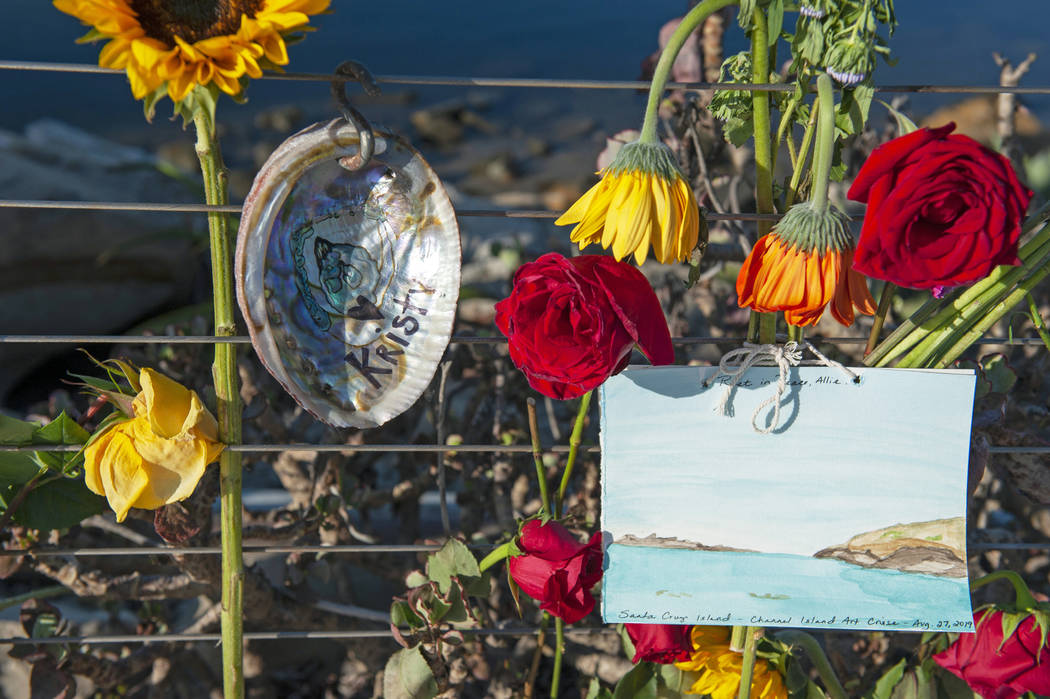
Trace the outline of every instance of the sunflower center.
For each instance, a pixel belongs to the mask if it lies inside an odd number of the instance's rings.
[[[129,0],[129,4],[138,17],[141,26],[146,35],[170,45],[176,36],[190,43],[217,36],[235,34],[240,27],[242,14],[252,18],[266,0]]]

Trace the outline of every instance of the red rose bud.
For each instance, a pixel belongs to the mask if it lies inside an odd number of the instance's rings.
[[[685,625],[649,624],[628,624],[624,626],[635,648],[635,654],[631,662],[636,663],[641,661],[667,664],[690,660],[693,648],[690,637],[691,626]]]
[[[569,259],[549,252],[534,262],[522,265],[515,273],[511,295],[496,304],[496,324],[509,340],[510,357],[535,390],[547,396],[563,400],[583,395],[626,367],[632,347],[636,344],[654,365],[673,363],[674,357],[669,331],[658,300],[648,281],[635,267],[602,255],[585,255]]]
[[[1008,160],[966,136],[951,134],[956,125],[952,123],[935,129],[923,128],[895,139],[875,149],[865,162],[848,192],[848,198],[868,204],[852,267],[860,273],[905,287],[920,288],[945,287],[971,283],[986,277],[997,265],[1018,265],[1017,252],[1022,223],[1032,192],[1020,184]]]
[[[986,699],[1013,699],[1029,691],[1041,696],[1050,694],[1050,655],[1045,648],[1040,655],[1041,633],[1033,616],[1025,617],[1015,631],[1004,642],[1002,612],[997,610],[985,616],[979,623],[984,611],[973,614],[977,633],[960,635],[957,641],[933,658],[939,665],[964,680],[971,689]]]
[[[524,553],[509,560],[509,573],[521,590],[540,603],[540,608],[569,623],[575,623],[592,611],[595,601],[589,590],[602,578],[602,556],[599,533],[595,533],[586,544],[580,544],[559,522],[551,520],[545,526],[538,520],[529,520],[522,528],[516,545]]]

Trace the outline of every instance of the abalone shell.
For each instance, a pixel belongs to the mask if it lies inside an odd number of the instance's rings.
[[[377,130],[374,156],[361,170],[352,171],[341,166],[359,152],[357,131],[342,119],[308,128],[283,142],[261,169],[246,200],[239,230],[236,257],[237,294],[256,352],[267,369],[306,410],[332,426],[367,428],[382,424],[412,406],[429,383],[450,339],[460,282],[460,239],[454,211],[437,175],[413,148],[397,137]]]

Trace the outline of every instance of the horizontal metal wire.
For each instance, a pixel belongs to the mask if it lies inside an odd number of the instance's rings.
[[[10,199],[12,200],[0,200],[0,208],[14,208],[60,210],[113,211],[125,211],[167,213],[241,213],[243,205],[217,205],[150,202],[132,202]],[[518,218],[527,219],[554,219],[560,216],[561,212],[546,210],[485,209],[458,209],[455,213],[459,217]],[[710,212],[705,214],[705,219],[712,221],[776,221],[782,218],[782,214],[736,213],[721,213]],[[863,215],[855,215],[850,218],[857,221],[863,220]]]
[[[0,558],[28,555],[38,558],[53,557],[94,557],[172,555],[221,555],[221,547],[215,546],[183,547],[161,546],[135,546],[128,547],[47,548],[33,549],[0,549]],[[401,545],[383,544],[356,544],[351,545],[245,545],[240,548],[244,554],[276,554],[299,553],[337,554],[422,553],[440,550],[440,545],[412,544]],[[1015,542],[1005,543],[973,542],[967,544],[967,551],[1010,550],[1050,550],[1050,542]],[[488,550],[493,545],[477,544],[468,544],[469,549]]]
[[[427,86],[442,86],[589,89],[644,90],[650,87],[649,81],[555,79],[443,76],[381,75],[374,78],[378,83]],[[1050,87],[1007,87],[996,85],[883,85],[874,87],[877,92],[896,93],[1050,94]],[[55,62],[0,60],[0,69],[30,71],[124,75],[122,70],[102,68],[97,65]],[[789,83],[760,84],[746,83],[668,82],[665,89],[706,90],[738,90],[780,92],[794,91],[794,85]],[[329,82],[333,81],[352,82],[356,78],[328,73],[287,72],[282,74],[268,73],[258,78],[264,80]]]
[[[169,634],[67,636],[40,638],[14,637],[0,638],[0,644],[26,645],[31,644],[115,644],[187,642],[220,642],[220,633],[174,633]],[[345,640],[394,637],[389,630],[336,630],[332,631],[247,631],[243,633],[244,640],[274,640],[307,639]],[[539,633],[539,627],[499,629],[495,628],[457,629],[464,634],[499,636],[520,636],[535,635]],[[599,627],[569,627],[563,629],[566,634],[586,635],[617,632],[615,626]]]
[[[251,344],[250,336],[178,336],[156,335],[107,335],[13,334],[0,336],[0,344]],[[672,338],[672,343],[680,345],[715,344],[742,344],[746,338],[741,337],[687,336]],[[991,337],[978,339],[972,344],[987,345],[1040,345],[1044,342],[1038,337]],[[508,340],[502,336],[476,336],[460,335],[450,337],[450,344],[506,344]],[[867,338],[857,337],[812,337],[809,341],[818,344],[862,344],[867,342]]]
[[[231,444],[226,447],[231,452],[252,453],[316,452],[323,453],[431,453],[532,453],[531,445],[501,445],[479,444],[448,445],[428,444],[363,444],[359,445],[326,443],[288,443],[284,444]],[[83,444],[46,445],[0,445],[0,453],[40,452],[55,453],[79,452]],[[1050,454],[1050,447],[1034,446],[989,446],[989,454]],[[542,453],[569,453],[571,447],[567,445],[554,445],[540,448]],[[578,451],[585,453],[600,453],[600,446],[580,447]]]

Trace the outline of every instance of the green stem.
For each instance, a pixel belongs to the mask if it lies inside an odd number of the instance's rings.
[[[754,627],[747,627],[746,631],[739,688],[738,693],[738,699],[749,699],[751,695],[751,689],[752,679],[756,656],[757,641],[761,629]]]
[[[879,305],[873,320],[873,324],[871,329],[865,350],[865,356],[871,353],[877,345],[885,322],[886,317],[895,295],[896,286],[889,282],[885,282],[880,298]]]
[[[795,342],[801,345],[804,341],[804,326],[797,326],[788,324],[787,328],[789,341]]]
[[[555,626],[556,636],[554,654],[554,661],[550,695],[551,699],[557,699],[559,692],[560,679],[564,647],[564,622],[562,618],[555,617]]]
[[[577,414],[570,437],[570,448],[565,466],[556,496],[554,507],[554,517],[559,518],[562,513],[564,498],[571,476],[582,439],[582,432],[593,392],[593,390],[584,394],[581,398]]]
[[[1030,316],[1036,331],[1043,342],[1048,351],[1050,351],[1050,332],[1048,332],[1047,327],[1040,313],[1036,301],[1029,292],[1027,299]]]
[[[814,147],[814,158],[812,170],[812,182],[809,199],[814,210],[822,212],[828,208],[828,185],[833,157],[835,138],[834,97],[830,78],[825,72],[817,76],[817,90],[819,107],[818,125],[816,131],[816,143]]]
[[[979,322],[936,360],[931,365],[935,368],[946,368],[960,356],[993,325],[1020,303],[1030,291],[1050,273],[1050,253],[1039,267],[1031,272],[1029,276],[1024,279],[1014,291],[980,317]]]
[[[67,594],[72,594],[70,590],[62,585],[55,585],[32,590],[23,594],[2,599],[0,599],[0,610],[20,605],[25,602],[32,599],[42,599],[59,596]]]
[[[527,401],[528,421],[531,438],[532,451],[540,492],[541,502],[540,513],[550,513],[550,504],[545,468],[543,464],[538,428],[537,414],[534,399],[530,397]]]
[[[479,564],[480,571],[483,572],[498,562],[506,559],[510,554],[513,545],[512,541],[503,543],[485,556]]]
[[[691,33],[712,14],[725,7],[735,4],[739,0],[705,0],[687,13],[669,39],[661,54],[654,72],[639,141],[643,143],[656,143],[658,140],[656,132],[658,108],[675,59]]]
[[[777,313],[761,313],[759,319],[759,344],[774,344],[776,341],[776,333]]]
[[[745,638],[748,626],[738,626],[734,625],[731,629],[730,650],[737,652],[742,652],[745,644]]]
[[[754,158],[756,169],[756,203],[757,213],[764,214],[774,213],[772,185],[772,160],[771,145],[770,96],[768,92],[756,90],[751,92],[753,109]],[[769,48],[767,23],[764,11],[756,7],[752,13],[751,30],[752,83],[763,84],[769,82]],[[759,235],[764,236],[770,232],[772,225],[770,221],[759,221],[758,225]]]
[[[986,575],[970,583],[971,591],[998,580],[1007,579],[1015,589],[1015,606],[1020,610],[1032,610],[1036,608],[1037,603],[1023,579],[1015,572],[1011,570],[1001,570]]]
[[[804,650],[812,662],[825,686],[827,695],[834,699],[847,699],[847,695],[822,648],[813,636],[805,632],[793,630],[788,630],[776,633],[776,638],[789,644],[798,646]]]
[[[1016,267],[1000,266],[988,277],[967,290],[946,309],[928,323],[924,323],[921,330],[926,333],[926,337],[897,364],[903,368],[932,367],[942,360],[946,348],[956,347],[961,338],[971,338],[968,344],[961,346],[956,356],[964,351],[981,333],[973,334],[975,325],[987,329],[1020,300],[1022,295],[1008,305],[1002,306],[1005,300],[1012,296],[1011,292],[1017,284],[1030,282],[1028,289],[1046,275],[1045,267],[1050,264],[1050,238],[1037,249],[1026,251],[1024,259],[1035,260],[1035,265],[1027,264]]]
[[[819,111],[819,102],[815,101],[811,109],[810,117],[802,139],[792,175],[785,197],[785,210],[793,205],[804,173],[808,155],[816,130],[816,123]]]
[[[242,479],[240,454],[226,449],[220,456],[221,610],[221,640],[224,675],[224,699],[242,699],[244,695],[243,660],[243,587],[244,571],[241,542],[242,520],[241,487]],[[228,215],[212,211],[208,216],[213,287],[214,331],[217,336],[228,337],[236,334],[231,254],[233,241]],[[233,343],[216,343],[213,370],[219,440],[227,445],[241,442],[241,408],[235,347]],[[196,150],[200,163],[207,203],[212,206],[228,204],[227,181],[214,125],[205,109],[198,109],[194,116],[197,137]]]

